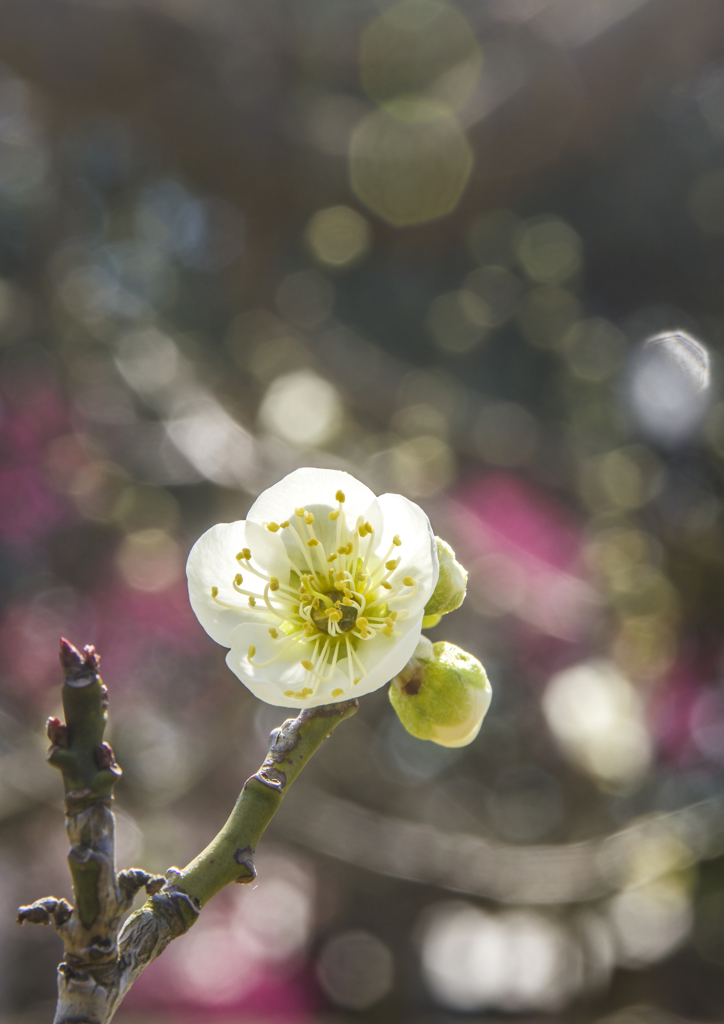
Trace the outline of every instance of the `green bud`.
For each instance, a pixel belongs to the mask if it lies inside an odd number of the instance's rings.
[[[476,658],[454,645],[446,642],[432,643],[423,636],[412,658],[404,669],[392,681],[389,692],[389,698],[403,726],[414,736],[449,747],[459,747],[469,744],[477,735],[490,703],[492,691],[483,666]]]
[[[425,618],[444,615],[455,610],[462,604],[466,594],[468,573],[455,557],[455,553],[449,544],[440,538],[436,536],[437,550],[439,565],[439,575],[437,585],[424,610]],[[432,622],[423,624],[427,628],[438,623]]]

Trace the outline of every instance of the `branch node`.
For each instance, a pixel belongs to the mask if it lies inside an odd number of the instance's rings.
[[[151,874],[141,869],[133,868],[121,871],[118,875],[118,882],[124,901],[128,906],[141,888],[145,888],[146,893],[150,896],[157,894],[163,887],[166,880],[164,876]]]
[[[251,846],[247,846],[236,850],[234,854],[234,859],[239,865],[245,869],[246,873],[239,876],[235,881],[238,884],[248,884],[256,880],[257,874],[253,859],[254,851]]]
[[[18,924],[29,923],[46,925],[53,923],[56,929],[61,928],[71,917],[73,910],[72,906],[63,898],[48,897],[36,901],[32,904],[23,906],[18,909],[16,920]]]

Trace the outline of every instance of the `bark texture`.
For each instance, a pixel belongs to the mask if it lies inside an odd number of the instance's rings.
[[[169,868],[164,878],[136,868],[117,873],[115,863],[114,817],[111,808],[113,787],[121,772],[103,735],[107,720],[107,692],[98,673],[99,657],[91,646],[81,652],[62,639],[60,660],[66,672],[62,691],[65,723],[53,718],[48,721],[49,763],[62,772],[65,788],[66,827],[70,845],[68,858],[75,904],[50,896],[18,909],[18,923],[52,924],[65,944],[64,960],[58,966],[58,999],[54,1024],[108,1024],[134,980],[168,945],[192,927],[205,903],[229,883],[247,883],[256,877],[253,859],[256,845],[292,782],[334,727],[357,710],[357,700],[306,710],[271,733],[268,755],[257,773],[247,780],[227,822],[209,845],[185,869]],[[141,887],[149,894],[145,905],[121,924]]]

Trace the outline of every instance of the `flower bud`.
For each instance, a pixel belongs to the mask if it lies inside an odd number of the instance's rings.
[[[389,692],[389,698],[403,726],[415,737],[432,741],[445,747],[459,747],[469,744],[477,736],[491,700],[491,688],[482,664],[475,658],[455,645],[444,642],[432,643],[423,637],[406,667],[392,681]]]
[[[426,628],[430,628],[438,623],[441,616],[457,609],[462,603],[466,594],[468,573],[455,557],[455,553],[449,544],[440,538],[436,537],[437,550],[439,565],[439,575],[437,585],[424,610],[426,620],[423,624]]]

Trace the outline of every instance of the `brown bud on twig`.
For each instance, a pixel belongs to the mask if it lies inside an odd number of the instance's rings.
[[[89,685],[99,677],[99,667],[100,657],[92,645],[85,645],[82,655],[65,637],[60,639],[60,659],[61,665],[65,671],[65,684],[77,688]]]
[[[100,770],[109,769],[116,769],[120,775],[120,769],[115,760],[115,756],[111,744],[104,742],[96,748],[95,755],[96,762]]]
[[[60,748],[67,748],[69,744],[68,739],[68,731],[67,726],[56,717],[50,717],[47,721],[47,736],[53,746]]]

